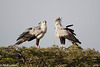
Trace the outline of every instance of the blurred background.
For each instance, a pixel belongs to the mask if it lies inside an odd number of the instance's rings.
[[[76,31],[74,32],[78,35],[76,37],[83,43],[79,45],[85,49],[88,48],[96,48],[94,49],[100,51],[100,47],[99,43],[100,39],[99,40],[100,34],[100,0],[0,0],[0,46],[7,46],[12,45],[17,42],[16,41],[16,40],[22,32],[24,32],[27,28],[35,26],[37,26],[40,21],[46,20],[47,22],[48,29],[46,35],[41,39],[40,43],[40,47],[47,48],[45,47],[50,47],[54,44],[60,46],[60,42],[59,39],[56,38],[54,33],[55,29],[54,27],[55,23],[55,19],[59,17],[62,17],[62,25],[66,26],[70,24],[71,24],[75,25],[72,27],[70,27]],[[30,42],[25,42],[18,46],[25,46],[29,47],[31,46],[35,46],[35,40],[34,40]],[[71,46],[72,44],[66,40],[66,47]]]

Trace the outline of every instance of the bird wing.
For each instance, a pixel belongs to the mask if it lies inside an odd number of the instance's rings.
[[[72,41],[77,42],[77,38],[69,31],[66,33],[69,34],[64,37],[67,38],[67,39]]]
[[[31,35],[30,32],[32,30],[26,30],[28,31],[24,31],[18,38],[17,40],[18,42],[14,45],[18,45],[26,41],[30,41],[36,38],[35,35]]]
[[[23,32],[18,38],[17,41],[22,38],[27,36],[29,33],[29,31],[27,31]]]
[[[28,28],[25,30],[32,30],[32,27]]]
[[[70,31],[73,35],[76,35],[73,29],[69,28],[70,27],[74,25],[67,25],[66,27],[62,26],[62,30],[63,29]]]
[[[63,37],[68,39],[69,40],[73,42],[77,42],[80,43],[80,42],[73,34],[70,30],[66,29],[64,29],[66,28],[62,26],[58,28],[57,32],[59,33],[59,37]]]
[[[36,38],[36,36],[40,34],[41,30],[40,32],[40,27],[38,26],[34,27],[31,27],[26,29],[26,31],[25,31],[18,37],[17,41],[23,38],[30,41],[31,40],[35,38]]]
[[[70,31],[73,35],[76,35],[73,29],[71,29],[67,27],[66,26],[66,30]]]
[[[42,33],[41,27],[40,26],[36,26],[35,28],[34,26],[33,33],[36,37],[37,36]]]
[[[60,26],[55,29],[56,34],[58,37],[62,37],[68,35],[67,33],[66,35],[67,30],[66,32],[66,27]]]
[[[81,43],[73,34],[68,31],[68,35],[64,37],[73,42],[78,42],[80,45]]]
[[[29,27],[31,28],[27,28],[18,38],[17,41],[20,39],[31,36],[29,33],[32,29],[32,27]]]

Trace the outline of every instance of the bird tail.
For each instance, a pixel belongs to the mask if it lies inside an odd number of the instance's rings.
[[[69,27],[73,26],[73,24],[72,25],[68,25],[65,27]]]
[[[20,40],[16,43],[13,45],[18,45],[26,41],[24,40],[26,39],[22,39]]]
[[[78,43],[81,44],[80,40]]]
[[[82,43],[77,39],[76,38],[76,42],[80,44]]]

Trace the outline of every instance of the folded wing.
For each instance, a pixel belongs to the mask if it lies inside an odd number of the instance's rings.
[[[18,42],[17,41],[16,46],[18,43],[18,45],[26,41],[30,41],[34,39],[40,34],[41,34],[41,29],[39,26],[35,27],[31,28],[33,27],[29,28],[20,35],[17,40]]]

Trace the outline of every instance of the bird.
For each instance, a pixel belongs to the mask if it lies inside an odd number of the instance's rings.
[[[78,43],[81,44],[81,42],[75,37],[76,35],[73,29],[68,28],[74,25],[62,26],[61,21],[62,18],[60,17],[56,19],[55,22],[56,22],[55,25],[55,33],[56,37],[60,39],[61,45],[61,47],[65,48],[65,39],[66,39],[72,43],[73,44],[74,44],[78,46],[77,42]]]
[[[16,41],[18,41],[13,45],[18,45],[26,41],[31,41],[35,39],[36,39],[36,47],[38,48],[39,47],[39,43],[40,39],[44,36],[47,31],[47,24],[46,26],[47,22],[48,21],[43,21],[41,22],[40,22],[38,26],[34,26],[26,29],[17,39]]]

